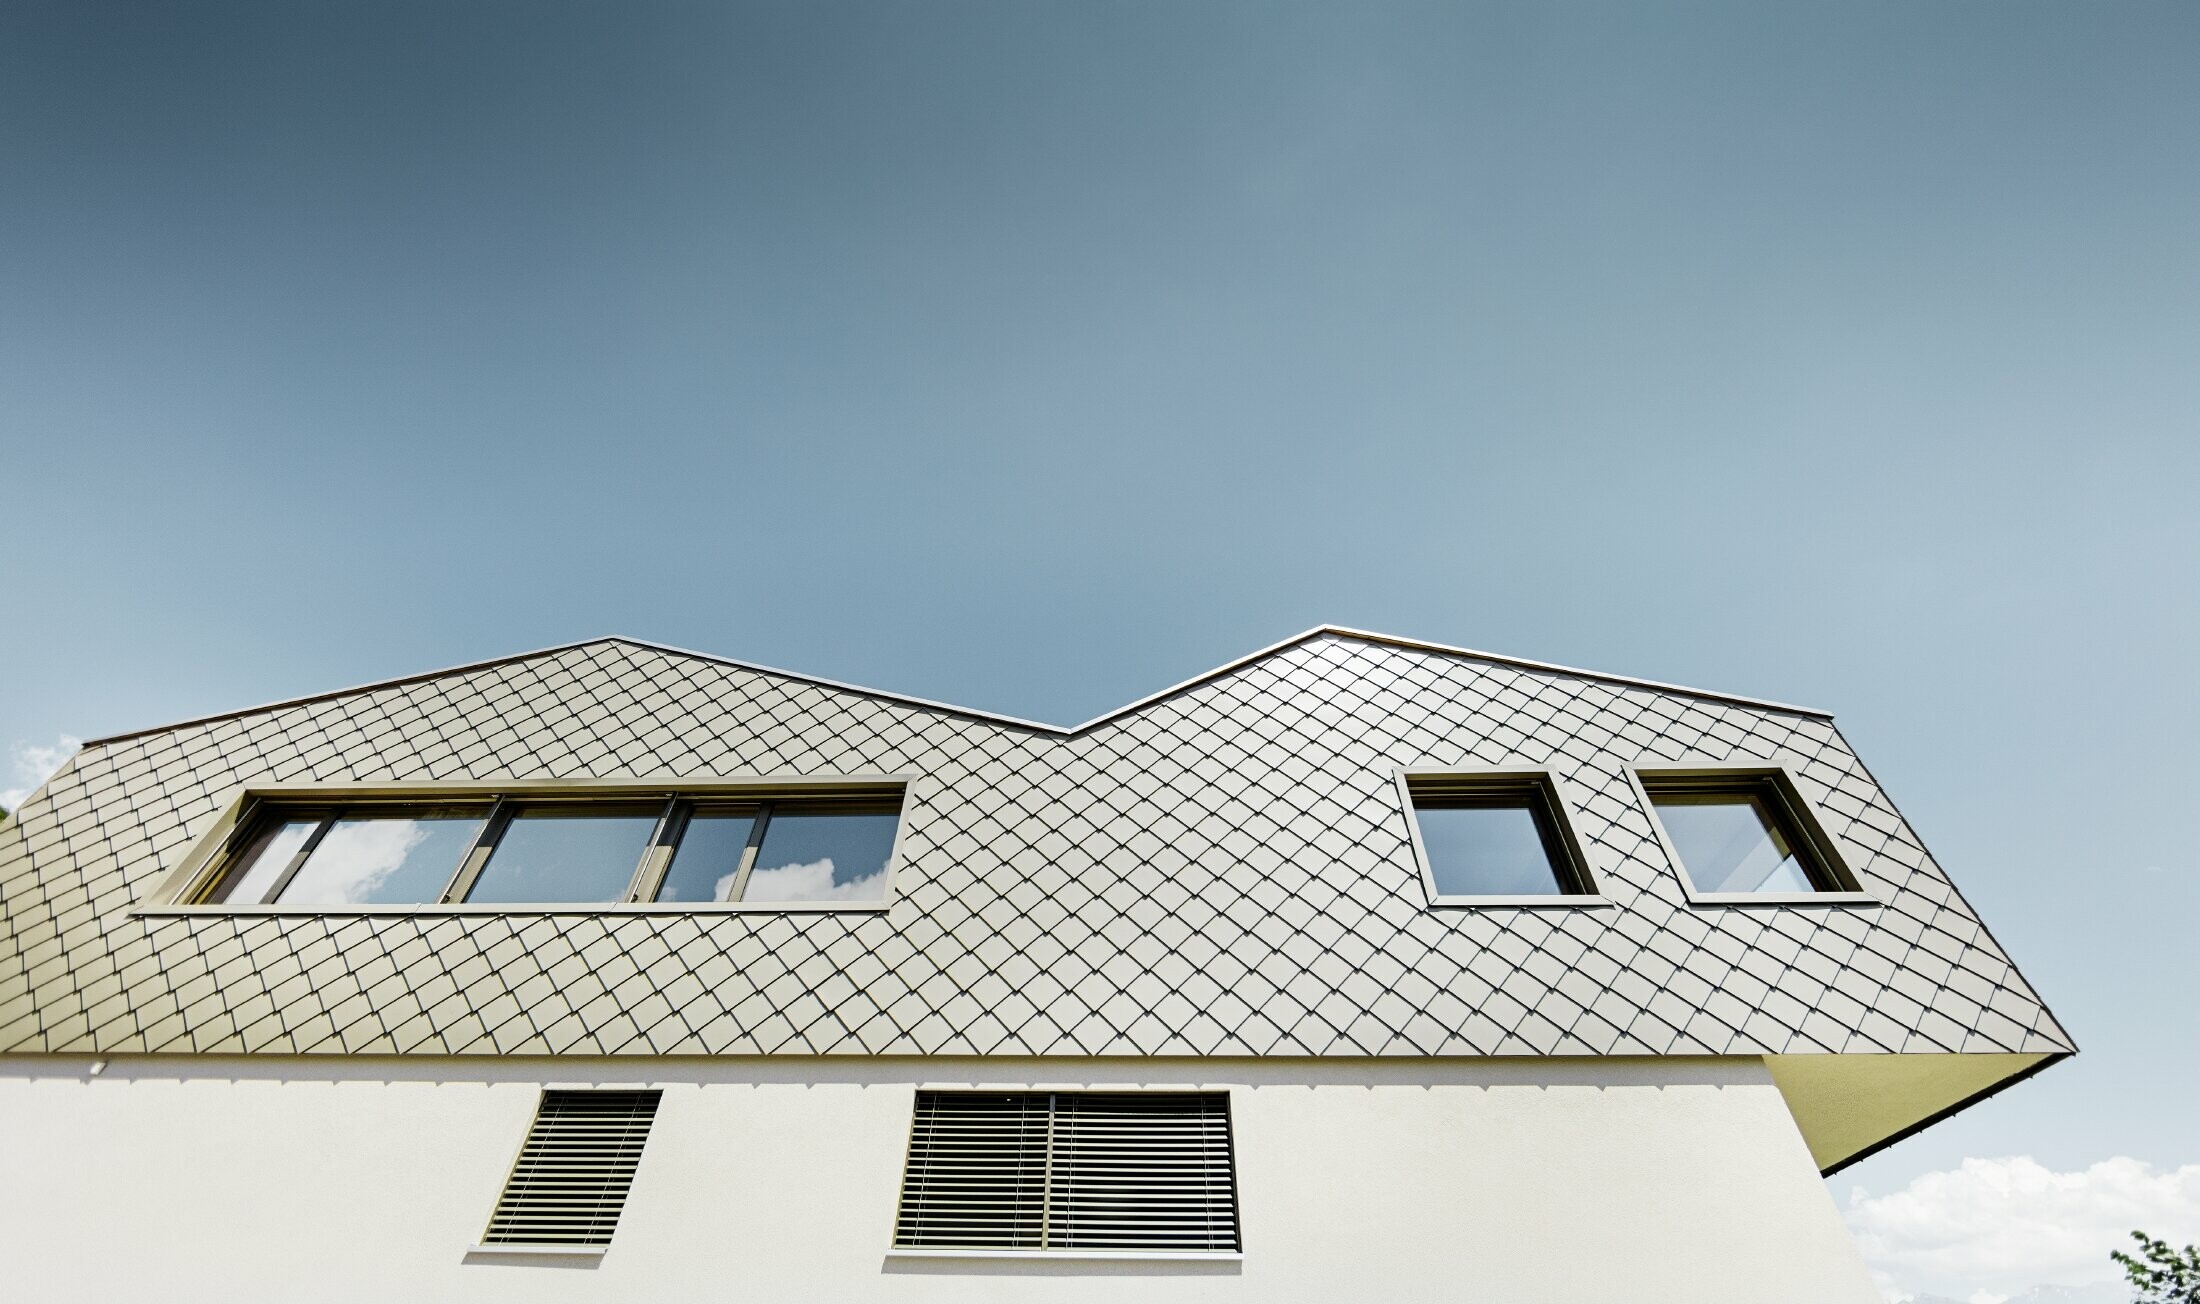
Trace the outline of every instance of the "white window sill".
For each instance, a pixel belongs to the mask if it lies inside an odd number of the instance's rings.
[[[1602,908],[1616,905],[1610,898],[1597,894],[1554,894],[1541,894],[1469,896],[1435,896],[1430,901],[1431,908]]]
[[[1691,891],[1687,897],[1692,905],[1715,906],[1879,906],[1884,903],[1870,893],[1842,891],[1801,893],[1699,893]]]
[[[878,913],[888,911],[892,901],[841,903],[759,901],[730,903],[619,903],[447,904],[359,906],[256,905],[232,906],[223,904],[144,906],[131,912],[138,917],[273,916],[298,917],[413,916],[536,915],[636,915],[782,913]]]
[[[1243,1252],[1127,1250],[1015,1250],[972,1248],[893,1248],[887,1251],[888,1258],[1008,1259],[1059,1261],[1092,1260],[1123,1261],[1243,1261]]]
[[[602,1258],[609,1247],[598,1245],[504,1243],[485,1243],[472,1246],[468,1252],[472,1255],[501,1255],[537,1257]]]

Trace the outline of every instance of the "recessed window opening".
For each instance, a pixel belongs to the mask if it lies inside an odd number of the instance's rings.
[[[643,903],[873,903],[885,900],[888,865],[900,823],[899,793],[737,800],[672,796],[649,799],[556,798],[528,795],[435,805],[389,800],[336,806],[271,803],[245,821],[198,902],[334,908],[391,905],[545,905]]]
[[[1482,774],[1414,774],[1406,776],[1417,847],[1435,900],[1584,895],[1594,891],[1571,836],[1550,778],[1542,773],[1486,773]]]
[[[1697,893],[1709,896],[1772,896],[1853,891],[1857,889],[1783,777],[1775,772],[1744,771],[1728,773],[1642,773],[1640,777],[1657,819],[1688,883]]]
[[[1123,1253],[1230,1254],[1240,1249],[1227,1092],[918,1092],[894,1244],[897,1249],[942,1252],[1034,1251]]]

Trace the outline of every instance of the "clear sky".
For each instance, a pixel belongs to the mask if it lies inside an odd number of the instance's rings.
[[[1834,1180],[1882,1194],[1967,1158],[2027,1155],[2060,1174],[2124,1155],[2166,1172],[2200,1162],[2196,664],[2200,630],[2200,5],[783,4],[14,4],[0,13],[0,747],[21,749],[615,631],[1031,717],[1076,721],[1307,626],[1329,621],[1828,707],[2084,1048],[2085,1055]]]

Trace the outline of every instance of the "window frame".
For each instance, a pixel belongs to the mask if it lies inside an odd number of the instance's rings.
[[[1792,769],[1784,762],[1756,760],[1732,761],[1687,760],[1629,765],[1626,776],[1689,905],[1707,907],[1879,906],[1885,903],[1864,888],[1838,842],[1823,825]],[[1813,892],[1712,893],[1698,889],[1658,812],[1654,796],[1661,785],[1700,784],[1700,790],[1757,796],[1766,800],[1770,812],[1795,851],[1805,875],[1823,886]]]
[[[249,784],[237,791],[222,813],[133,911],[138,915],[207,914],[324,915],[698,913],[874,913],[888,910],[896,899],[910,816],[920,776],[908,772],[822,776],[767,776],[700,780],[680,777],[517,781],[448,781],[405,784]],[[751,807],[766,811],[775,806],[853,806],[895,815],[897,825],[885,866],[884,893],[874,901],[657,902],[646,898],[662,888],[686,815],[698,808]],[[279,893],[337,818],[378,807],[391,809],[482,807],[483,825],[436,901],[406,904],[321,905],[206,901],[234,869],[233,860],[273,821],[291,817],[317,818],[321,826],[295,855],[268,895]],[[658,806],[658,815],[620,899],[605,902],[469,903],[464,899],[475,885],[511,819],[524,806],[582,804]],[[744,855],[743,869],[752,865],[769,819],[759,820]]]
[[[677,794],[667,794],[661,802],[603,797],[544,797],[533,795],[501,795],[497,797],[476,839],[461,861],[435,905],[466,905],[497,854],[514,822],[523,815],[549,807],[589,808],[602,806],[604,815],[626,814],[651,819],[647,807],[656,806],[650,832],[646,835],[627,878],[625,890],[616,901],[562,903],[578,907],[638,904],[638,883],[666,831],[667,824],[682,800]],[[552,903],[478,903],[495,909],[529,909]]]
[[[186,899],[205,904],[226,905],[207,899],[246,867],[237,857],[282,823],[311,821],[315,826],[274,880],[261,901],[235,903],[240,906],[273,906],[280,895],[287,890],[334,827],[345,818],[369,811],[387,818],[423,810],[477,809],[483,824],[450,875],[446,875],[440,899],[448,896],[455,874],[463,870],[499,810],[494,800],[447,803],[396,801],[348,803],[278,803],[257,807],[242,818],[236,835],[213,856],[195,890]],[[294,903],[286,909],[320,911],[329,907]]]
[[[840,794],[791,798],[779,795],[763,795],[742,800],[719,797],[675,798],[653,833],[639,873],[629,888],[632,904],[747,905],[760,908],[777,902],[744,900],[748,884],[769,836],[772,824],[782,805],[795,808],[789,814],[892,814],[897,818],[896,835],[889,856],[888,890],[891,886],[891,868],[898,856],[902,818],[906,812],[906,795],[893,800],[884,795]],[[698,815],[744,814],[753,821],[736,869],[733,901],[710,903],[659,903],[654,898],[661,892],[691,821]]]
[[[1395,782],[1414,857],[1430,909],[1521,908],[1601,908],[1615,905],[1601,890],[1599,877],[1591,867],[1574,824],[1572,812],[1577,808],[1560,776],[1550,766],[1402,766],[1395,769]],[[1494,794],[1526,788],[1539,799],[1558,844],[1556,850],[1566,863],[1554,866],[1561,891],[1545,894],[1441,894],[1420,827],[1416,788],[1431,790],[1446,786],[1488,788]],[[1443,794],[1427,790],[1426,795],[1440,798]]]

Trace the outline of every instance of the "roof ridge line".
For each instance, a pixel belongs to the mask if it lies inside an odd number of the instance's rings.
[[[1602,682],[1616,683],[1824,719],[1833,719],[1833,711],[1766,698],[1699,688],[1681,684],[1590,669],[1341,626],[1325,625],[1314,631],[1403,647],[1474,658],[1534,670],[1565,674]]]
[[[661,652],[684,656],[872,697],[884,698],[945,712],[1043,732],[1068,736],[1077,730],[1053,724],[916,696],[908,693],[875,688],[850,682],[654,641],[617,635],[591,642],[617,642]]]
[[[1587,669],[1325,623],[1272,643],[1078,724],[1063,726],[871,687],[625,635],[606,635],[224,711],[87,739],[81,747],[103,746],[154,734],[531,660],[597,644],[616,643],[731,666],[754,672],[1064,737],[1073,736],[1138,711],[1311,639],[1326,635],[1475,659],[1532,670],[1681,694],[1697,698],[1830,719],[1832,712],[1772,700]]]

